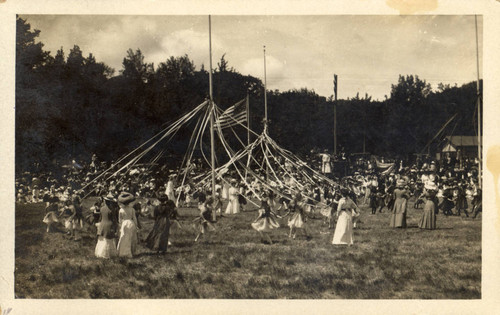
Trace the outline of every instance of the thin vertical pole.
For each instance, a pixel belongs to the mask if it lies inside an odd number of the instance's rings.
[[[249,94],[247,91],[246,102],[246,108],[247,126],[247,144],[249,147],[250,143],[250,119],[249,100]],[[248,156],[247,167],[245,170],[245,183],[247,178],[248,173],[248,169],[251,155],[251,151],[248,151]]]
[[[264,98],[265,112],[265,116],[266,126],[268,117],[267,112],[267,84],[266,65],[266,53],[265,46],[263,46],[264,48],[264,86]]]
[[[265,46],[263,46],[264,60],[264,98],[265,112],[264,133],[267,134],[268,130],[268,124],[267,103],[267,83],[266,62],[266,53]],[[266,164],[266,180],[268,180],[269,176],[269,168],[267,162]],[[264,151],[264,156],[267,157],[267,146]]]
[[[213,207],[215,204],[216,195],[215,188],[215,160],[214,137],[214,111],[213,94],[212,71],[212,54],[211,31],[211,17],[209,14],[209,55],[210,59],[209,66],[210,64],[209,81],[209,94],[210,100],[209,104],[210,116],[210,128],[211,150],[211,155],[212,189]],[[213,210],[212,214],[214,222],[216,219],[216,209],[211,209]]]
[[[337,76],[338,75],[334,74],[334,153],[336,156],[337,152],[337,131],[336,133],[337,125]]]
[[[476,42],[476,48],[477,70],[477,106],[478,128],[478,180],[479,188],[483,187],[482,186],[482,169],[481,162],[482,164],[481,141],[481,97],[480,84],[479,61],[478,35],[477,16],[475,14],[475,20]]]
[[[247,91],[246,102],[246,107],[247,125],[247,145],[250,145],[251,140],[250,137],[250,117],[249,100],[249,94]]]

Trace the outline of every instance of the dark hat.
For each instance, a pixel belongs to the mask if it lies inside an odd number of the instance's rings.
[[[130,193],[126,192],[122,191],[124,192],[121,192],[118,198],[118,202],[126,205],[134,201],[135,201],[135,197]]]
[[[167,195],[163,193],[162,195],[161,193],[158,197],[158,200],[162,203],[164,203],[168,201],[169,199]]]

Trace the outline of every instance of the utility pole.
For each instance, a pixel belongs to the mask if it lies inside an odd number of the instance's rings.
[[[336,156],[337,152],[337,135],[336,131],[337,127],[337,107],[336,109],[337,103],[337,76],[338,75],[334,74],[334,82],[333,80],[334,86],[334,153]]]

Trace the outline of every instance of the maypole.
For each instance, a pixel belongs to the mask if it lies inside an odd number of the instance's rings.
[[[477,106],[478,128],[478,184],[480,189],[482,186],[482,182],[481,178],[482,174],[482,169],[481,162],[482,164],[481,143],[481,97],[480,84],[479,61],[479,57],[478,38],[477,15],[475,15],[475,20],[476,42],[476,48],[477,70]]]
[[[215,113],[213,100],[212,73],[212,56],[211,33],[211,17],[209,14],[209,55],[210,59],[209,63],[210,67],[209,78],[209,95],[210,125],[211,152],[211,167],[212,191],[213,205],[215,205],[216,196],[215,187],[215,163],[214,140],[214,111]],[[212,214],[215,222],[216,219],[216,213],[214,210]]]
[[[265,45],[263,46],[264,60],[264,101],[265,109],[264,128],[263,133],[267,135],[268,129],[268,124],[267,105],[267,83],[266,64],[266,54]],[[268,180],[269,176],[269,169],[267,163],[266,165],[266,180]],[[267,155],[267,150],[263,152],[266,157]]]

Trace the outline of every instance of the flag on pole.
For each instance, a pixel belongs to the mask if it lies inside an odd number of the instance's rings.
[[[231,127],[238,124],[241,124],[247,121],[246,99],[243,99],[227,109],[220,115],[216,122],[216,123],[221,129]]]

